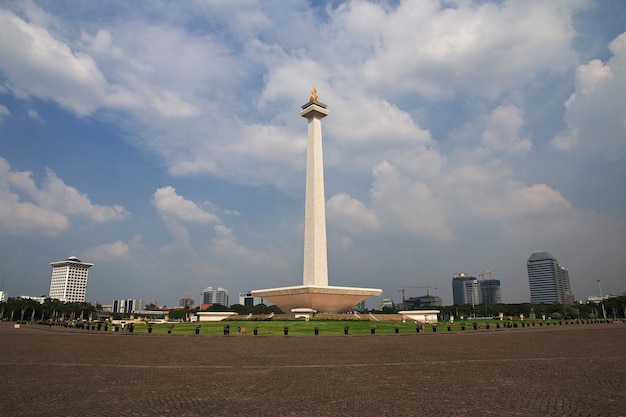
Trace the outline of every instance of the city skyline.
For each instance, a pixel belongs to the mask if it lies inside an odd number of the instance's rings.
[[[460,270],[477,277],[484,270],[496,271],[506,303],[530,301],[526,264],[529,254],[548,250],[568,268],[572,292],[579,300],[598,293],[598,278],[605,293],[623,294],[623,249],[626,245],[626,125],[622,124],[626,98],[626,5],[619,0],[538,2],[494,1],[381,1],[201,3],[154,1],[148,6],[120,1],[76,3],[0,1],[0,287],[12,297],[48,292],[51,261],[72,255],[96,265],[90,272],[86,298],[92,301],[130,298],[157,299],[174,307],[186,293],[198,293],[210,283],[229,289],[232,294],[291,285],[302,277],[306,138],[298,112],[313,84],[333,114],[324,125],[324,163],[329,281],[336,285],[382,288],[383,294],[366,302],[369,309],[385,298],[398,299],[398,289],[410,286],[433,286],[445,305],[453,304],[449,277]]]

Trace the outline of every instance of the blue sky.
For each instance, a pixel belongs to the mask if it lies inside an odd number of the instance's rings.
[[[86,298],[106,304],[117,298],[159,299],[160,304],[175,305],[188,293],[198,301],[206,286],[228,288],[234,303],[238,292],[302,283],[306,120],[298,115],[314,84],[331,113],[323,122],[330,285],[383,288],[383,296],[367,301],[372,308],[383,298],[400,299],[402,286],[434,286],[446,305],[452,302],[451,277],[461,271],[475,276],[488,269],[500,280],[505,303],[529,301],[526,261],[532,252],[549,251],[569,270],[572,289],[578,300],[598,293],[598,278],[604,293],[624,293],[626,242],[626,6],[622,1],[375,1],[292,2],[246,1],[130,2],[0,1],[0,276],[9,296],[47,294],[52,262],[72,255],[93,263]],[[424,289],[407,289],[407,296],[423,295]]]

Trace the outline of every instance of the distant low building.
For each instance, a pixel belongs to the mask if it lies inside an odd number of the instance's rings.
[[[144,310],[144,304],[143,300],[137,299],[122,299],[118,300],[114,300],[112,303],[112,307],[111,312],[114,313],[136,313],[140,312]]]
[[[48,298],[48,297],[41,295],[43,296],[33,296],[23,295],[18,297],[18,298],[23,299],[29,299],[37,302],[41,304],[43,304],[46,298]]]
[[[405,300],[403,304],[405,305],[402,307],[408,310],[427,307],[434,307],[442,305],[442,300],[440,297],[432,295],[425,295],[418,297],[411,297]]]
[[[383,310],[384,308],[391,309],[395,309],[395,305],[392,299],[383,299],[380,304],[377,310]]]

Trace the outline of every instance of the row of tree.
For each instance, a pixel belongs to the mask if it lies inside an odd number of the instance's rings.
[[[274,305],[268,306],[264,304],[260,304],[253,306],[246,306],[239,304],[234,304],[228,307],[220,304],[214,304],[202,311],[226,312],[225,311],[235,312],[240,315],[250,315],[248,314],[258,315],[281,314],[283,313],[281,309]],[[170,310],[168,314],[170,320],[186,320],[191,315],[201,310],[198,307],[193,309],[185,308]]]
[[[46,298],[43,303],[33,299],[19,298],[8,298],[8,300],[0,303],[0,319],[12,321],[60,321],[80,319],[95,319],[98,314],[102,312],[102,306],[85,302],[77,303],[65,303],[56,299]]]
[[[514,304],[492,304],[440,306],[435,308],[441,312],[442,318],[446,319],[453,315],[456,319],[475,317],[496,317],[501,313],[506,317],[518,317],[522,314],[528,319],[533,312],[538,319],[544,316],[556,319],[593,319],[606,317],[614,319],[621,318],[626,318],[626,296],[607,298],[601,303],[579,304],[572,305],[564,304],[532,304],[528,303]],[[42,304],[36,300],[25,298],[10,298],[6,301],[0,303],[0,319],[12,321],[59,321],[80,319],[95,320],[103,311],[102,306],[85,302],[79,303],[64,303],[56,299],[46,298]],[[240,304],[235,304],[228,307],[218,304],[214,304],[204,311],[231,311],[243,315],[253,314],[258,315],[279,314],[283,313],[277,306],[261,304],[253,306],[244,306]],[[200,309],[181,308],[168,310],[169,320],[185,320]],[[379,313],[393,313],[397,312],[395,308],[385,307]]]
[[[537,318],[542,318],[542,316],[550,317],[554,319],[596,319],[603,318],[606,312],[606,318],[611,319],[626,318],[626,296],[607,298],[601,303],[576,304],[572,305],[566,304],[532,304],[528,303],[514,304],[482,304],[473,306],[469,305],[457,306],[459,305],[436,307],[445,315],[453,315],[457,318],[464,317],[477,317],[481,316],[490,317],[496,317],[501,313],[506,317],[519,317],[522,313],[527,319],[533,312]]]

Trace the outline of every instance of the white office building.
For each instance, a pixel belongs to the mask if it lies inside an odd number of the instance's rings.
[[[224,288],[220,287],[214,290],[213,287],[209,286],[202,293],[202,297],[203,301],[202,304],[218,304],[226,306],[229,306],[228,301],[228,290]]]
[[[64,302],[85,302],[85,298],[88,278],[88,271],[94,264],[83,262],[74,256],[72,256],[64,260],[49,263],[53,267],[50,288],[49,297]]]

